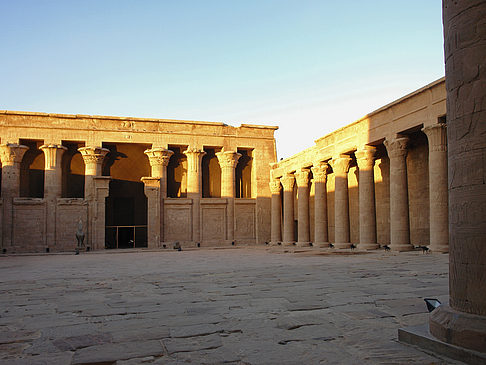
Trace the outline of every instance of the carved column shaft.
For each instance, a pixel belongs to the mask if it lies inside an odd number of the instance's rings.
[[[302,169],[302,170],[296,173],[295,175],[298,188],[298,240],[297,245],[303,247],[308,246],[310,241],[309,220],[309,173],[310,171],[306,169]]]
[[[62,194],[62,157],[67,148],[61,145],[51,144],[42,146],[39,148],[43,151],[45,158],[45,171],[44,194],[44,198],[47,203],[47,215],[46,219],[47,223],[46,228],[46,242],[48,246],[55,245],[56,243],[56,220],[57,198],[60,198]]]
[[[234,218],[234,208],[235,186],[235,170],[238,160],[242,155],[233,151],[223,151],[216,153],[221,169],[221,197],[227,199],[227,234],[226,239],[233,242],[234,238],[235,223]]]
[[[360,234],[359,247],[361,249],[375,249],[379,247],[376,236],[376,217],[375,200],[374,177],[374,168],[375,148],[368,146],[356,152],[355,151],[359,172],[359,230]]]
[[[405,137],[389,140],[385,140],[384,144],[387,150],[390,161],[390,235],[391,239],[390,248],[396,251],[408,251],[414,249],[410,242],[409,216],[408,195],[407,172],[406,164],[407,146],[409,139]]]
[[[85,199],[92,199],[95,193],[94,189],[93,176],[102,176],[102,167],[105,156],[109,153],[109,149],[98,147],[83,147],[78,149],[82,156],[85,164]]]
[[[280,193],[282,189],[280,182],[280,179],[276,179],[270,182],[270,190],[272,195],[271,200],[271,245],[277,245],[281,240],[281,200]]]
[[[201,238],[200,227],[200,206],[202,178],[201,167],[202,158],[207,152],[193,148],[191,148],[183,152],[187,157],[187,197],[192,199],[192,238],[194,242],[200,242]]]
[[[147,240],[148,248],[157,248],[160,246],[161,238],[161,215],[160,211],[163,207],[160,203],[160,189],[161,179],[157,177],[142,177],[142,181],[144,184],[144,192],[147,199]]]
[[[294,195],[293,190],[295,179],[293,174],[287,174],[281,178],[281,182],[284,190],[283,195],[283,206],[284,213],[283,220],[283,240],[282,244],[288,246],[293,245],[294,241],[294,212],[293,208],[294,204]]]
[[[446,125],[442,123],[422,128],[423,132],[427,135],[429,147],[429,204],[430,244],[429,248],[433,251],[438,252],[448,252],[448,188],[447,181],[448,177],[447,172],[447,134]]]
[[[315,222],[314,227],[315,231],[314,236],[314,244],[318,247],[328,247],[328,228],[327,205],[327,194],[326,187],[328,163],[316,163],[312,168],[315,189],[314,204],[314,216]]]
[[[151,177],[160,179],[160,197],[163,199],[167,197],[167,166],[174,152],[170,150],[162,148],[154,148],[143,151],[148,156],[151,169]]]
[[[335,175],[335,241],[334,246],[337,248],[349,248],[351,244],[350,242],[349,223],[349,209],[348,186],[348,181],[347,174],[349,170],[351,159],[348,155],[341,155],[340,156],[330,161]]]
[[[13,198],[19,196],[20,190],[20,165],[23,157],[28,148],[27,146],[15,144],[2,144],[0,147],[0,160],[2,164],[2,176],[1,193],[3,201],[3,212],[2,216],[3,220],[2,236],[2,246],[5,248],[12,246],[13,230]]]

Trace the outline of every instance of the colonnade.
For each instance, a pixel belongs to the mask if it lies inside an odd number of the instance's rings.
[[[327,207],[327,175],[331,168],[334,175],[334,239],[333,244],[335,248],[351,248],[350,235],[348,173],[352,159],[352,153],[336,155],[330,159],[317,161],[311,166],[302,166],[273,179],[270,183],[272,197],[271,244],[309,246],[310,236],[309,207],[309,174],[312,170],[314,186],[314,246],[321,247],[329,246]],[[435,252],[448,252],[447,144],[446,139],[446,126],[442,122],[421,129],[428,137],[430,232],[430,249]],[[414,249],[410,239],[410,227],[406,157],[408,151],[409,139],[406,135],[385,139],[383,143],[387,151],[390,163],[390,249],[397,251],[406,251]],[[358,248],[367,250],[378,248],[376,218],[374,168],[376,156],[376,146],[365,145],[354,151],[359,174],[358,183],[359,205],[359,239]],[[294,187],[296,183],[298,191],[297,211],[298,221],[298,239],[294,241]],[[280,193],[283,186],[283,220],[280,219],[282,212]]]
[[[93,249],[104,248],[105,216],[105,199],[109,194],[110,176],[102,176],[103,161],[110,150],[100,147],[88,146],[77,149],[82,155],[85,166],[85,190],[84,199],[88,202],[87,233],[86,243]],[[151,168],[151,177],[141,177],[148,203],[147,231],[148,247],[159,247],[164,240],[163,234],[164,216],[164,200],[167,196],[167,166],[173,151],[160,147],[154,147],[144,151],[149,160]],[[13,199],[20,197],[20,172],[22,159],[28,147],[23,145],[9,143],[0,145],[0,159],[2,166],[2,179],[1,190],[4,228],[2,232],[2,240],[4,248],[13,245]],[[56,200],[62,196],[62,157],[67,148],[56,144],[45,144],[40,147],[45,156],[45,168],[44,199],[47,205],[46,244],[55,244],[56,210]],[[201,240],[200,215],[199,207],[202,196],[202,176],[201,161],[206,152],[195,148],[188,148],[184,153],[187,157],[188,164],[187,177],[187,197],[192,199],[193,226],[187,228],[192,230],[192,239],[195,243]],[[226,241],[234,241],[234,222],[235,170],[240,154],[234,151],[223,151],[216,153],[222,171],[221,194],[227,201],[227,214]]]

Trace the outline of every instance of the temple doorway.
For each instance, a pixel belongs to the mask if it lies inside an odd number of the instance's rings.
[[[105,163],[103,167],[103,175],[112,177],[109,189],[109,195],[106,199],[105,232],[105,248],[110,249],[134,248],[147,247],[147,199],[144,193],[144,185],[140,179],[144,176],[150,176],[150,168],[148,160],[143,151],[151,146],[139,144],[111,144],[107,143],[102,146],[110,150],[105,159]]]

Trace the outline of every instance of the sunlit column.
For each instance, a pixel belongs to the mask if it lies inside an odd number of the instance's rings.
[[[93,176],[102,176],[102,166],[105,156],[109,153],[108,149],[100,147],[83,147],[78,149],[82,156],[85,164],[85,199],[89,200],[94,197],[94,189]]]
[[[280,181],[281,180],[277,178],[269,183],[272,196],[271,197],[271,245],[277,245],[281,240],[281,197],[280,195],[282,188]]]
[[[282,184],[283,188],[283,209],[284,213],[283,220],[283,240],[282,245],[286,246],[290,246],[294,244],[294,207],[294,195],[293,190],[295,179],[293,174],[285,174],[280,180]]]
[[[235,169],[241,154],[234,151],[223,151],[216,153],[221,170],[221,197],[227,199],[227,235],[226,237],[228,241],[234,241],[234,232],[235,228],[234,213],[235,183]]]
[[[390,235],[391,239],[390,248],[396,251],[408,251],[414,249],[410,242],[409,219],[408,193],[407,174],[406,162],[407,148],[409,140],[406,136],[390,140],[385,140],[384,144],[387,150],[390,161]]]
[[[193,212],[192,227],[192,237],[194,242],[200,242],[201,238],[199,216],[200,218],[200,206],[202,178],[201,167],[202,159],[206,152],[194,148],[190,148],[183,152],[187,157],[187,197],[192,199]]]
[[[328,228],[327,205],[327,192],[326,188],[328,164],[324,162],[317,162],[312,168],[313,177],[315,189],[314,204],[314,216],[315,222],[314,227],[315,231],[314,236],[314,245],[318,247],[328,247]]]
[[[310,242],[309,219],[309,176],[310,170],[306,169],[302,169],[295,174],[298,190],[298,238],[297,246],[303,247],[308,246]]]
[[[3,232],[2,242],[2,246],[7,249],[13,245],[12,239],[13,237],[13,211],[12,206],[13,202],[13,198],[18,197],[20,192],[20,165],[23,157],[28,148],[27,146],[7,143],[0,145],[0,159],[2,166],[1,194],[3,201],[3,212],[2,217],[3,223],[2,234]]]
[[[44,194],[44,198],[47,203],[47,214],[46,219],[47,223],[46,228],[46,246],[56,245],[56,218],[57,198],[60,198],[62,194],[62,157],[67,148],[61,145],[53,144],[47,144],[40,147],[43,152],[45,157],[45,171]]]
[[[447,135],[446,124],[442,123],[434,125],[428,126],[421,130],[428,136],[429,154],[429,196],[430,216],[429,220],[430,228],[430,249],[435,252],[448,252],[448,190],[447,181],[448,177],[447,170]]]
[[[349,209],[348,186],[348,177],[347,175],[349,170],[351,159],[348,155],[340,155],[330,161],[335,177],[335,239],[334,248],[349,248],[351,244],[350,242],[349,223]]]
[[[374,176],[374,162],[376,149],[370,146],[366,146],[355,152],[359,173],[359,234],[360,232],[358,248],[363,249],[375,249],[379,247],[376,236],[376,218],[375,199]]]

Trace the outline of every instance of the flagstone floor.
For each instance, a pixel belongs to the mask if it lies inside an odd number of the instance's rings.
[[[426,323],[428,317],[423,297],[435,297],[445,303],[448,299],[448,255],[438,254],[374,252],[369,254],[338,255],[315,251],[292,253],[261,248],[178,251],[109,251],[72,255],[0,256],[0,364],[276,364],[458,364],[397,342],[397,329],[401,327]]]

